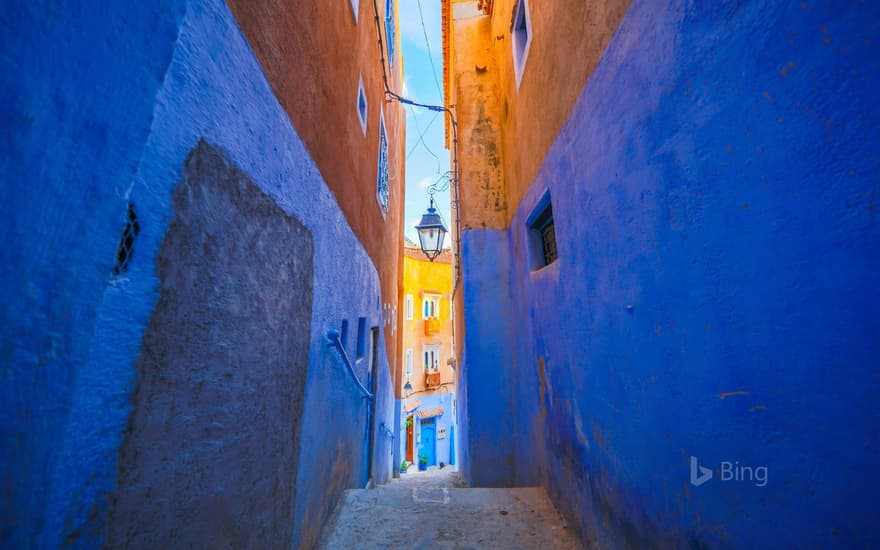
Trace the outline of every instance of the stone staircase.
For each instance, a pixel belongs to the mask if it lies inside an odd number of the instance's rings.
[[[326,528],[321,547],[328,549],[436,549],[538,549],[567,549],[582,548],[575,535],[568,531],[543,489],[539,487],[513,488],[467,488],[458,474],[448,468],[403,474],[400,479],[378,488],[349,490]]]

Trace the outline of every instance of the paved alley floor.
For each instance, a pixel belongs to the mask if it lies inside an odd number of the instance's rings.
[[[380,548],[399,549],[572,549],[582,547],[567,529],[543,489],[538,487],[502,489],[466,488],[459,474],[448,468],[417,472],[412,469],[399,479],[378,488],[348,491],[327,530],[322,547],[328,549]]]

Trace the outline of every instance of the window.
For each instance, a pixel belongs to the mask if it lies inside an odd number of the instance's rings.
[[[408,377],[412,375],[413,363],[413,351],[411,347],[406,350],[405,361],[405,368],[406,376]]]
[[[350,0],[351,9],[354,17],[355,24],[357,24],[358,20],[358,18],[359,0]]]
[[[384,217],[387,213],[389,200],[389,177],[388,154],[388,144],[383,113],[380,118],[379,153],[377,175],[377,199]]]
[[[529,11],[528,0],[518,0],[514,8],[514,13],[511,30],[513,57],[517,89],[519,89],[523,72],[529,52],[532,35],[531,21]]]
[[[394,50],[396,43],[396,32],[394,6],[394,0],[386,0],[385,7],[385,24],[387,48],[389,60],[389,65],[393,67],[394,55]]]
[[[533,270],[539,269],[554,262],[558,257],[552,206],[548,191],[539,202],[527,221],[530,255]]]
[[[357,114],[362,127],[362,132],[364,136],[366,135],[368,106],[363,84],[362,76],[359,76],[357,107]]]
[[[365,356],[366,340],[366,318],[360,317],[358,320],[357,333],[357,337],[356,358],[359,359],[363,358]]]
[[[137,219],[133,203],[129,203],[127,211],[127,220],[118,245],[117,252],[116,264],[114,268],[114,274],[119,275],[127,271],[133,255],[134,249],[134,241],[140,231],[140,225]]]
[[[439,318],[440,295],[425,295],[423,302],[423,317],[426,319],[430,319]]]
[[[406,320],[413,320],[413,310],[414,308],[413,295],[407,294],[405,298],[405,316]]]
[[[427,372],[435,372],[439,371],[440,365],[440,345],[426,345],[424,348],[424,367]]]

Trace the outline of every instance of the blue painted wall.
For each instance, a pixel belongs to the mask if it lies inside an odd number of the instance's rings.
[[[117,454],[129,413],[140,341],[159,293],[155,261],[172,215],[170,200],[189,152],[203,137],[222,151],[287,213],[298,218],[312,234],[314,249],[314,292],[305,405],[301,420],[303,448],[298,465],[293,545],[310,545],[344,489],[362,485],[365,403],[345,375],[336,353],[326,347],[322,336],[345,318],[367,317],[369,326],[382,326],[380,289],[375,268],[346,221],[283,109],[279,106],[257,62],[223,1],[198,0],[136,6],[60,7],[44,2],[16,3],[3,9],[2,143],[0,166],[6,179],[0,208],[4,245],[0,273],[3,294],[0,387],[0,447],[2,539],[11,547],[94,546],[103,540],[117,468]],[[379,429],[380,422],[393,425],[393,395],[384,344],[380,336],[374,476],[381,483],[391,477],[391,443]],[[141,226],[129,272],[122,277],[111,276],[128,201],[134,201]],[[367,364],[360,362],[357,371],[365,381]],[[271,503],[258,503],[268,514]]]
[[[436,455],[435,466],[442,462],[449,466],[455,461],[450,459],[454,447],[451,447],[451,438],[454,434],[452,428],[455,423],[455,415],[457,411],[453,411],[453,401],[456,395],[452,393],[435,393],[426,395],[422,394],[415,394],[410,400],[416,399],[422,404],[413,411],[414,417],[414,437],[416,441],[413,456],[413,463],[417,465],[419,457],[420,428],[423,421],[418,418],[418,411],[438,407],[444,408],[444,413],[434,419],[438,435],[440,430],[446,429],[446,438],[436,440]],[[399,455],[405,457],[406,431],[405,421],[408,413],[402,414],[401,427],[401,436],[399,442]]]
[[[559,508],[588,540],[606,547],[739,547],[878,547],[880,540],[877,506],[880,418],[878,399],[880,231],[876,205],[880,192],[880,55],[880,5],[869,2],[746,2],[690,3],[635,0],[550,151],[507,231],[469,230],[464,236],[468,424],[471,480],[485,479],[498,464],[475,458],[489,448],[509,449],[504,430],[489,430],[497,420],[494,398],[515,400],[515,483],[543,483]],[[537,273],[529,269],[525,220],[548,188],[552,197],[560,260]],[[719,480],[722,460],[769,468],[767,484]],[[510,282],[510,309],[499,303],[498,292],[467,291],[475,276]],[[689,459],[693,455],[717,477],[698,488],[689,483]],[[512,319],[513,354],[502,336],[487,335],[489,319]],[[512,358],[510,374],[498,371],[497,354]],[[498,384],[485,388],[483,376],[491,369]],[[508,263],[507,273],[492,272]]]

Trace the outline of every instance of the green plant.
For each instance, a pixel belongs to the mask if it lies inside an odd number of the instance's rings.
[[[425,455],[421,454],[419,456],[419,463],[422,465],[427,465],[427,458]]]
[[[407,428],[411,427],[413,424],[413,419],[411,416],[406,419],[405,426]]]
[[[405,460],[401,461],[400,470],[402,472],[405,472],[408,468],[407,464]]]

